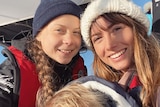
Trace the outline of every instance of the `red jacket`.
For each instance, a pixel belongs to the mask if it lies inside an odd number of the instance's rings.
[[[15,57],[19,66],[20,70],[20,81],[19,98],[19,102],[18,107],[35,107],[36,95],[38,89],[40,85],[38,78],[38,76],[36,70],[35,64],[29,59],[28,58],[24,53],[13,46],[8,47],[8,48],[12,53]],[[86,76],[87,75],[87,71],[83,60],[81,56],[80,55],[76,62],[75,66],[73,68],[72,75],[73,79],[76,79],[82,76]]]
[[[15,57],[19,66],[20,70],[20,83],[19,98],[19,102],[18,107],[35,107],[36,94],[38,89],[40,85],[38,80],[38,76],[36,72],[36,68],[33,62],[27,58],[24,54],[24,53],[12,46],[10,46],[9,49]]]

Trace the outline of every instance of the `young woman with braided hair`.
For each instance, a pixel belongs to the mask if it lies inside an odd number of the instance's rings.
[[[33,37],[28,44],[28,51],[29,55],[35,64],[36,66],[36,70],[38,73],[38,78],[40,82],[41,85],[37,94],[37,106],[39,107],[43,107],[48,100],[53,96],[54,92],[58,91],[59,89],[69,82],[82,76],[83,76],[87,75],[86,66],[85,68],[84,62],[82,58],[79,54],[80,49],[82,48],[82,39],[80,31],[80,20],[81,8],[70,0],[41,0],[41,2],[36,11],[35,15],[33,19]]]

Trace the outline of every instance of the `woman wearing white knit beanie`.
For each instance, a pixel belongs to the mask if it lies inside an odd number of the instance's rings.
[[[132,95],[142,107],[160,107],[160,77],[159,79],[160,69],[159,65],[160,61],[160,46],[158,41],[154,35],[148,36],[149,26],[149,21],[148,19],[139,6],[135,5],[132,1],[128,0],[93,0],[87,7],[84,12],[81,19],[81,30],[82,36],[85,42],[89,49],[93,50],[94,56],[93,69],[96,76],[103,78],[110,81],[117,82],[129,93]]]

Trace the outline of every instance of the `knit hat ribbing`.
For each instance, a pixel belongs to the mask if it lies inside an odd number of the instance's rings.
[[[83,39],[88,47],[89,48],[91,49],[91,42],[89,38],[90,30],[91,25],[94,20],[99,16],[105,13],[107,13],[116,12],[125,14],[130,17],[136,20],[141,23],[148,29],[149,29],[149,21],[145,14],[141,9],[139,6],[135,5],[132,1],[126,0],[94,0],[88,5],[83,14],[81,20],[81,31]]]
[[[33,36],[37,35],[40,30],[51,21],[55,18],[61,15],[68,14],[70,14],[78,17],[79,19],[80,17],[80,15],[82,11],[80,7],[71,1],[69,0],[41,0],[41,2],[36,11],[35,16],[34,16],[32,25],[33,29]]]

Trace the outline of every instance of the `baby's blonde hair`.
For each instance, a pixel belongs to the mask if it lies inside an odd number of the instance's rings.
[[[73,83],[75,84],[71,84],[64,87],[60,90],[55,93],[53,97],[47,104],[45,107],[103,107],[102,102],[101,104],[102,98],[98,93],[97,93],[91,90],[86,88],[82,85],[77,83]]]

